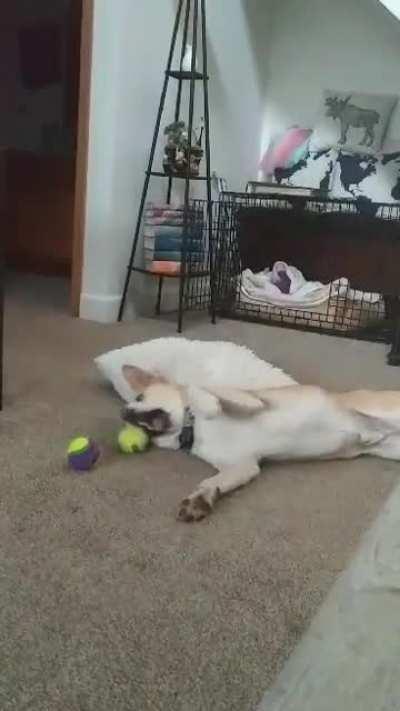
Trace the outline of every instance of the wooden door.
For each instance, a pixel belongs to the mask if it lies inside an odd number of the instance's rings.
[[[31,153],[11,150],[7,152],[8,222],[8,231],[5,243],[7,264],[17,270],[34,272],[46,275],[58,275],[69,276],[71,270],[73,223],[74,187],[74,159],[55,156],[42,156]]]
[[[16,269],[50,275],[70,275],[72,266],[74,215],[75,173],[79,92],[81,26],[82,0],[70,0],[67,16],[61,17],[57,32],[61,30],[64,37],[66,50],[63,65],[63,95],[62,118],[64,131],[69,133],[69,149],[31,151],[14,149],[8,150],[6,158],[8,221],[5,243],[7,263]],[[34,50],[34,39],[30,38],[30,45]],[[54,25],[56,31],[57,21]]]

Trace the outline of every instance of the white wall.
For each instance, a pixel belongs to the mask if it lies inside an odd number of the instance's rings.
[[[271,0],[210,0],[207,4],[208,13],[210,82],[210,103],[212,118],[212,168],[227,178],[229,187],[235,190],[244,189],[247,180],[255,178],[259,161],[260,141],[267,74],[268,70],[267,53],[269,39]]]
[[[263,147],[267,146],[271,136],[277,131],[295,124],[305,127],[313,127],[320,103],[323,89],[332,89],[378,93],[388,93],[400,96],[400,23],[376,0],[291,0],[276,3],[270,40],[267,71],[269,78],[267,86]],[[394,115],[390,128],[390,138],[400,140],[400,106]]]
[[[173,0],[148,0],[144,2],[96,0],[95,15],[88,186],[87,220],[81,317],[106,321],[115,319],[121,294],[148,154],[161,88],[176,6]],[[243,188],[246,180],[256,174],[259,157],[264,99],[264,76],[259,64],[267,43],[266,13],[270,0],[220,0],[208,3],[210,97],[212,130],[212,169],[225,176],[233,189]],[[149,296],[150,280],[139,283]],[[165,123],[171,119],[171,111],[166,110]],[[262,36],[257,18],[262,18]]]

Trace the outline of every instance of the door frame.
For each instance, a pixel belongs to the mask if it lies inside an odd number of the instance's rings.
[[[71,280],[70,291],[70,308],[73,316],[79,317],[84,255],[84,245],[86,225],[87,187],[90,114],[90,104],[93,40],[94,6],[96,0],[82,0],[81,42],[80,53],[79,105],[78,114],[77,148],[75,172],[74,207]]]

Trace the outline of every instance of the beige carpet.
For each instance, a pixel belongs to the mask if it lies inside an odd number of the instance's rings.
[[[7,711],[249,711],[253,709],[307,625],[339,571],[346,565],[363,531],[370,524],[397,478],[398,464],[365,459],[352,462],[270,466],[256,482],[222,501],[210,519],[198,525],[185,525],[174,520],[178,502],[208,471],[206,466],[183,455],[154,452],[126,459],[112,448],[121,404],[98,380],[90,362],[98,352],[130,342],[174,332],[174,325],[143,320],[122,325],[103,326],[69,319],[59,283],[25,278],[8,286],[6,337],[6,393],[4,413],[0,415],[0,710]],[[261,356],[273,359],[300,379],[342,388],[366,384],[390,387],[398,385],[400,370],[385,367],[384,347],[224,321],[212,328],[205,317],[189,326],[186,336],[228,338],[251,345]],[[96,470],[82,477],[70,473],[64,463],[64,450],[70,437],[83,431],[93,435],[104,445],[104,458]]]

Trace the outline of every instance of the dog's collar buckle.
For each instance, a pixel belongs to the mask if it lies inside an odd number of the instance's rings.
[[[187,452],[191,452],[194,442],[194,428],[195,418],[192,412],[189,407],[185,407],[184,416],[183,426],[179,438],[180,449]]]

